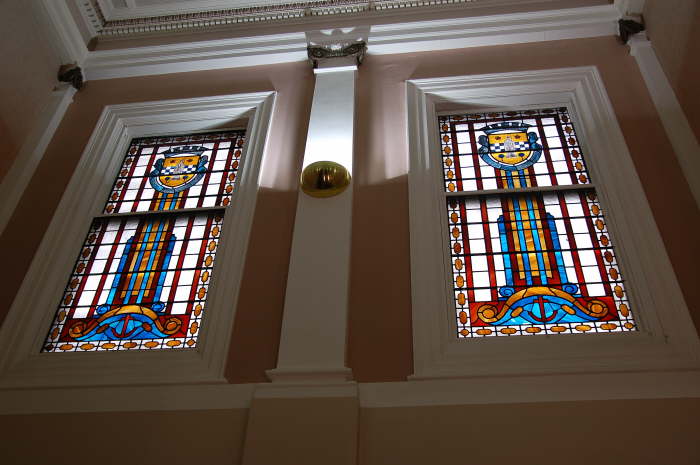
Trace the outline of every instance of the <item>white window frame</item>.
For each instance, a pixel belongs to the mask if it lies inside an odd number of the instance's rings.
[[[249,235],[252,223],[268,131],[276,92],[259,92],[208,97],[135,103],[106,106],[88,143],[0,331],[0,388],[55,387],[81,387],[105,385],[225,383],[224,372]],[[133,138],[208,131],[238,127],[243,119],[247,119],[246,140],[231,204],[227,208],[204,318],[196,348],[144,351],[121,352],[40,353],[76,256],[94,217],[100,216],[128,146]]]
[[[416,80],[407,81],[408,130],[410,166],[409,183],[414,369],[413,379],[459,377],[669,370],[699,370],[700,344],[694,327],[601,78],[596,66]],[[505,338],[457,338],[449,251],[446,208],[437,116],[443,110],[453,110],[451,114],[525,108],[563,107],[570,111],[591,176],[596,182],[596,188],[625,281],[626,289],[639,331],[607,334],[540,335]]]

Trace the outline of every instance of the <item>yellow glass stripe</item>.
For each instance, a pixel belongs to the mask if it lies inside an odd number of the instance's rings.
[[[153,281],[157,273],[151,272],[149,277],[147,285],[147,289],[145,292],[144,296],[150,296],[152,288]],[[164,241],[161,241],[161,246],[156,249],[156,254],[153,263],[157,264],[160,258],[162,252],[166,245]],[[167,231],[169,227],[169,220],[165,220],[163,227],[163,237],[165,237],[165,231]]]
[[[501,180],[502,186],[507,186],[507,177],[506,172],[502,170],[498,170],[499,175]]]
[[[512,176],[513,182],[513,184],[515,188],[519,188],[522,187],[521,184],[520,179],[518,175],[514,175]]]
[[[523,254],[516,252],[522,250],[520,243],[519,233],[517,235],[518,227],[517,222],[514,215],[512,215],[511,225],[512,231],[515,231],[511,235],[514,241],[514,246],[516,253],[516,259],[518,263],[519,275],[521,279],[525,279],[523,258]],[[512,199],[508,199],[508,208],[511,212],[515,212],[514,205]]]
[[[523,230],[526,243],[526,249],[531,252],[537,252],[537,249],[532,231],[529,227],[525,227],[529,224],[531,218],[529,216],[527,204],[524,197],[519,198],[520,211],[523,225]],[[530,269],[533,276],[539,276],[540,272],[536,253],[530,253],[528,259],[529,259]]]
[[[135,262],[139,255],[136,250],[127,269],[131,271],[126,275],[125,280],[125,284],[130,282],[132,277],[134,268],[136,264]],[[142,230],[139,235],[134,244],[138,244],[143,241],[143,237],[144,231]],[[121,298],[123,299],[127,296],[127,291],[128,290],[124,289],[121,294]]]
[[[154,222],[148,235],[144,245],[145,249],[143,256],[139,265],[138,273],[136,275],[136,280],[132,290],[131,295],[138,295],[145,276],[145,270],[147,269],[150,258],[153,253],[154,242],[158,233],[158,229],[160,224],[159,222]]]
[[[539,202],[537,198],[533,196],[532,200],[537,227],[537,231],[542,247],[545,248],[547,243],[545,239],[544,230],[544,223],[540,217],[539,206]],[[550,259],[548,253],[543,252],[542,254],[545,267],[546,271],[546,276],[550,278],[552,277],[552,268],[550,265]]]

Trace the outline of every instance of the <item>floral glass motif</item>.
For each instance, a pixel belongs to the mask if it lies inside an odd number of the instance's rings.
[[[196,345],[221,232],[225,206],[229,204],[241,153],[244,133],[240,130],[221,133],[137,139],[133,140],[109,199],[103,216],[95,218],[84,242],[43,348],[44,352],[54,352],[188,348]],[[220,207],[197,212],[197,207]],[[149,214],[125,212],[156,211]],[[133,191],[133,195],[125,195],[124,191]]]
[[[630,331],[636,330],[624,284],[597,196],[590,181],[570,118],[565,108],[439,117],[442,142],[457,329],[459,337],[475,337]],[[547,131],[548,125],[556,128],[560,145],[555,148]],[[479,193],[490,189],[500,189],[493,193]],[[566,186],[557,191],[550,186]],[[547,191],[537,190],[546,185]]]

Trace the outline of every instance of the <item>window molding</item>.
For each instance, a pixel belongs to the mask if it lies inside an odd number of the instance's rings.
[[[198,98],[158,101],[106,106],[86,147],[0,331],[0,388],[189,383],[225,383],[224,371],[249,234],[251,228],[268,130],[274,105],[275,91]],[[224,128],[246,116],[248,120],[245,145],[238,177],[232,196],[235,200],[227,211],[214,273],[199,342],[196,348],[155,351],[76,353],[39,353],[78,250],[93,218],[100,214],[129,143],[136,137],[203,131]],[[41,290],[34,284],[41,283]]]
[[[614,372],[641,370],[698,370],[700,357],[698,338],[652,215],[638,177],[597,68],[585,67],[415,80],[407,81],[408,132],[410,165],[409,182],[414,368],[412,379],[449,377]],[[577,129],[591,175],[595,179],[610,234],[616,249],[639,329],[637,333],[540,336],[512,338],[458,339],[449,324],[454,318],[451,276],[445,263],[448,249],[444,244],[447,233],[436,115],[440,109],[448,107],[460,112],[521,108],[527,106],[568,106]]]

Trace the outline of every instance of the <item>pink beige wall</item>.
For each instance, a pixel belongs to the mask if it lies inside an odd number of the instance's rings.
[[[700,41],[697,37],[697,32],[700,27],[700,3],[696,0],[675,0],[655,1],[650,0],[645,2],[644,17],[648,36],[691,126],[695,132],[696,138],[700,139],[700,71]]]
[[[2,78],[4,85],[0,86],[0,153],[0,180],[5,176],[25,140],[36,123],[41,111],[48,101],[50,94],[57,82],[56,77],[60,64],[49,46],[50,42],[42,35],[41,30],[33,16],[33,7],[27,2],[5,1],[1,3],[2,13],[0,17],[0,56],[2,60]]]
[[[272,90],[278,91],[270,144],[262,180],[263,188],[259,195],[253,231],[245,269],[245,276],[234,334],[231,361],[227,374],[232,381],[245,382],[264,380],[264,370],[275,366],[296,198],[294,180],[299,171],[313,86],[312,71],[305,62],[260,68],[214,71],[141,78],[88,82],[74,99],[57,132],[0,241],[1,254],[14,264],[15,272],[9,274],[0,290],[0,312],[6,313],[61,195],[105,105],[110,104]]]
[[[359,464],[364,465],[400,464],[405,465],[497,464],[558,465],[697,465],[700,461],[700,449],[697,445],[697,419],[700,412],[700,402],[692,399],[641,400],[484,405],[365,409],[360,410]]]
[[[700,321],[697,233],[700,217],[633,59],[614,37],[591,39],[388,56],[369,56],[359,71],[358,89],[348,362],[358,382],[403,381],[412,370],[405,94],[405,79],[588,65],[598,65],[696,326]],[[265,381],[264,370],[275,367],[296,198],[296,185],[312,91],[312,73],[305,63],[91,82],[77,95],[0,243],[1,256],[13,267],[0,292],[0,308],[7,311],[80,154],[105,104],[268,90],[279,91],[267,161],[265,165],[232,340],[227,376],[231,382]],[[698,462],[694,420],[699,413],[697,399],[657,400],[613,402],[581,402],[380,409],[360,409],[356,429],[341,430],[357,439],[360,464],[491,463],[509,463],[517,456],[525,463],[572,463],[689,464]],[[327,434],[334,444],[348,444],[334,434],[354,421],[347,403],[338,402],[338,424],[320,403],[310,408],[327,428],[309,424],[293,399],[288,405],[254,404],[248,415],[263,415],[247,421],[245,431],[241,429],[242,413],[230,411],[37,415],[0,417],[0,436],[6,444],[0,453],[13,458],[5,463],[69,463],[65,442],[76,436],[88,441],[86,452],[96,454],[101,463],[122,463],[127,450],[109,452],[100,447],[115,429],[150,442],[132,446],[133,452],[160,464],[158,444],[184,454],[169,463],[238,463],[240,456],[251,458],[247,463],[262,463],[268,455],[254,449],[241,451],[241,444],[259,448],[260,436],[275,432],[277,444],[293,449],[296,443],[285,436],[314,438],[322,449]],[[168,438],[161,431],[172,423],[193,425],[192,442],[184,447],[176,434]],[[44,451],[31,447],[31,437],[41,438]],[[227,431],[209,433],[209,422]],[[201,449],[204,459],[193,457]]]
[[[697,465],[700,461],[700,450],[697,446],[697,419],[700,414],[700,402],[696,399],[670,399],[609,401],[380,408],[359,408],[348,399],[273,399],[253,406],[251,410],[219,410],[164,412],[16,415],[0,417],[0,463],[16,465],[98,463],[102,465],[147,464],[192,465],[268,465],[272,464],[309,465],[440,465],[464,464],[504,465],[511,464],[562,465]],[[266,447],[272,439],[281,445],[277,448]]]
[[[0,416],[0,463],[7,465],[36,465],[41,464],[68,465],[96,464],[105,465],[143,464],[196,465],[234,465],[240,463],[242,448],[248,413],[246,409],[230,410],[179,411],[175,412],[142,412],[24,415]]]
[[[138,34],[124,37],[116,36],[101,37],[92,44],[95,50],[108,50],[189,42],[225,39],[231,38],[290,33],[296,33],[300,31],[360,28],[372,25],[387,24],[401,22],[436,20],[458,17],[472,17],[541,11],[545,10],[586,7],[608,4],[613,0],[531,0],[516,2],[503,2],[499,0],[482,0],[452,5],[442,5],[438,8],[432,7],[385,10],[384,12],[374,11],[372,15],[360,15],[308,16],[281,21],[206,27],[200,30],[194,29],[190,32],[179,30],[170,33],[164,32],[138,37]]]
[[[358,381],[399,381],[412,373],[412,359],[407,188],[407,155],[405,117],[405,79],[584,65],[598,65],[696,325],[700,320],[697,259],[698,247],[694,232],[700,227],[700,217],[634,61],[614,38],[602,38],[389,56],[369,56],[361,68],[358,81],[354,218],[352,249],[348,362]],[[307,63],[89,82],[72,104],[6,231],[0,239],[0,249],[15,268],[0,291],[3,314],[8,309],[63,190],[104,105],[108,104],[276,89],[279,93],[262,181],[233,334],[227,375],[231,382],[265,381],[264,371],[275,366],[296,197],[296,182],[304,141],[313,80]]]
[[[699,290],[700,274],[696,265],[700,255],[695,230],[700,224],[700,216],[634,60],[614,37],[456,50],[437,53],[423,53],[388,56],[369,56],[361,68],[358,85],[356,154],[351,283],[349,361],[355,376],[359,381],[398,380],[411,373],[411,342],[407,194],[407,157],[405,115],[405,88],[403,82],[407,79],[503,72],[518,70],[590,65],[598,66],[680,283],[697,328],[700,324]]]

